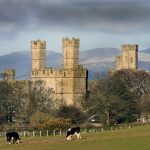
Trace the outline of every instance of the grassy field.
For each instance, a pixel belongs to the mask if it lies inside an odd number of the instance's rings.
[[[29,138],[22,137],[22,143],[18,144],[12,144],[10,145],[6,144],[6,139],[2,138],[0,138],[0,150],[150,150],[150,126],[146,125],[148,126],[129,128],[131,129],[124,129],[109,131],[100,132],[94,133],[82,134],[83,139],[79,140],[76,140],[75,136],[73,141],[66,141],[66,138],[62,136],[50,137],[41,137],[43,138],[38,137],[34,138],[28,137]]]

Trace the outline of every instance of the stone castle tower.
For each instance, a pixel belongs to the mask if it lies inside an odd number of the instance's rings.
[[[33,41],[31,42],[31,46],[32,52],[31,50],[32,55],[31,53],[32,59],[32,70],[41,70],[45,68],[45,64],[46,52],[46,43],[47,42],[38,40],[37,41]]]
[[[80,42],[79,44],[79,39],[74,39],[74,38],[71,40],[70,40],[67,38],[63,39],[62,41],[63,57],[64,67],[65,69],[74,68],[78,68],[79,66],[79,46]]]
[[[135,70],[138,69],[138,45],[134,44],[129,44],[125,45],[122,45],[121,48],[121,55],[119,56],[117,56],[116,61],[116,70],[125,69],[131,69]]]
[[[55,92],[54,96],[56,98],[64,100],[64,102],[68,105],[77,105],[78,101],[85,92],[86,94],[87,86],[87,70],[82,67],[84,66],[79,65],[79,48],[80,42],[79,44],[79,39],[71,38],[73,39],[63,38],[62,42],[63,56],[63,61],[64,67],[59,69],[48,68],[47,69],[45,65],[46,51],[46,42],[44,41],[36,40],[38,41],[33,41],[31,42],[32,56],[32,66],[31,77],[31,81],[40,80],[44,80],[47,84],[48,87],[53,88]]]

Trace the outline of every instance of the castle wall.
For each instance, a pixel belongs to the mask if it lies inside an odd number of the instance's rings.
[[[122,56],[117,56],[116,59],[116,70],[118,70],[122,69]]]
[[[67,105],[72,104],[74,104],[77,97],[77,95],[81,95],[86,92],[86,84],[87,72],[85,69],[81,68],[75,70],[71,69],[62,69],[58,70],[53,69],[37,70],[32,71],[31,77],[32,79],[32,81],[41,80],[45,81],[46,82],[48,87],[51,88],[53,88],[55,92],[55,97],[61,99],[63,99]]]

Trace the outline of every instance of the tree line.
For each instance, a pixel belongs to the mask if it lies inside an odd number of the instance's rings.
[[[16,122],[18,121],[32,123],[32,124],[41,123],[41,124],[50,119],[58,118],[71,119],[73,124],[81,124],[86,123],[91,116],[97,116],[97,119],[105,126],[111,126],[117,123],[133,122],[142,115],[146,118],[148,118],[150,113],[150,73],[143,71],[121,70],[114,73],[110,76],[96,80],[89,81],[89,85],[87,94],[81,97],[79,101],[80,107],[76,108],[75,106],[65,106],[61,100],[53,97],[54,92],[53,89],[47,87],[45,82],[40,80],[33,82],[14,81],[10,82],[6,81],[0,81],[0,123],[12,122],[12,118],[15,118]]]
[[[81,100],[81,104],[84,109],[90,116],[96,114],[100,116],[103,123],[104,124],[108,126],[110,125],[114,125],[116,123],[133,122],[143,114],[145,118],[147,118],[150,112],[150,73],[143,71],[123,70],[121,70],[116,72],[112,75],[105,78],[94,81],[91,81],[88,94],[84,96],[82,102]]]
[[[20,81],[9,81],[5,80],[0,82],[0,121],[1,123],[6,122],[12,122],[12,118],[15,118],[16,121],[23,120],[27,122],[31,116],[33,114],[38,111],[48,113],[56,102],[53,98],[52,96],[54,92],[53,89],[49,88],[46,88],[46,84],[45,82],[41,80],[34,82],[26,81],[28,82]]]

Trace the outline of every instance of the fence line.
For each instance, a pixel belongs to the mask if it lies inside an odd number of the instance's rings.
[[[66,133],[66,131],[62,130],[38,130],[40,131],[36,130],[32,130],[34,131],[18,131],[18,133],[19,133],[21,137],[37,137],[48,136],[46,137],[51,136],[64,136]],[[89,133],[98,132],[102,132],[110,130],[110,131],[114,130],[127,129],[127,128],[129,129],[133,127],[141,126],[146,125],[150,125],[148,124],[137,124],[133,126],[129,125],[123,126],[120,125],[119,127],[119,125],[115,127],[111,127],[107,128],[104,129],[103,127],[99,128],[93,128],[87,129],[89,128],[83,128],[81,129],[81,133]],[[6,135],[6,132],[0,132],[0,137],[2,137]]]

